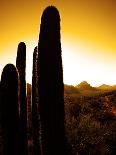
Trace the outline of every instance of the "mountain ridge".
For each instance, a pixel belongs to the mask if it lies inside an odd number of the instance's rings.
[[[99,90],[97,89],[104,90],[108,90],[108,89],[112,90],[116,90],[116,85],[111,85],[103,84],[99,86],[94,86],[96,87],[91,86],[87,81],[83,81],[81,82],[75,86],[73,85],[68,84],[64,84],[64,89],[72,89],[76,91],[76,89],[83,90]],[[28,86],[30,90],[31,87],[31,84],[29,83],[27,83],[27,88]]]

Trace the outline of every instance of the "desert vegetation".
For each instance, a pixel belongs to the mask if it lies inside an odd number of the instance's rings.
[[[93,87],[85,81],[81,82],[79,85],[75,86],[64,85],[63,80],[62,53],[61,49],[60,20],[60,16],[58,10],[53,6],[49,6],[44,11],[42,15],[40,29],[38,46],[34,48],[33,55],[32,81],[32,85],[26,83],[26,45],[24,42],[20,42],[17,49],[16,67],[12,64],[7,64],[3,69],[0,85],[0,155],[8,155],[10,154],[15,155],[61,155],[59,154],[68,155],[115,155],[116,153],[116,86],[112,87],[105,85],[98,87]]]

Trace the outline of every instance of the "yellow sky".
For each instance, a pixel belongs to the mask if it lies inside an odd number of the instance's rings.
[[[44,9],[49,5],[55,5],[58,9],[60,13],[61,19],[61,31],[62,53],[63,57],[64,77],[64,83],[71,84],[77,84],[83,80],[87,80],[90,84],[95,85],[99,85],[104,83],[109,84],[116,84],[116,10],[116,0],[30,0],[26,1],[22,0],[5,0],[0,2],[0,20],[1,18],[0,27],[0,71],[7,63],[11,63],[15,64],[15,61],[18,43],[21,41],[25,42],[27,46],[27,82],[31,82],[32,58],[33,49],[37,45],[38,41],[40,22],[41,15]]]

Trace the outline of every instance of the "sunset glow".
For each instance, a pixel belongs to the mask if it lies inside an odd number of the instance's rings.
[[[48,0],[44,1],[38,0],[31,0],[27,1],[19,0],[21,1],[15,0],[6,0],[1,2],[0,9],[0,15],[1,19],[0,30],[1,37],[0,38],[0,72],[7,63],[11,63],[15,64],[16,58],[17,47],[19,42],[22,41],[26,43],[27,49],[27,72],[26,79],[27,77],[27,82],[31,83],[32,73],[32,57],[34,48],[38,43],[40,23],[41,16],[44,9],[49,5],[55,5],[58,9],[60,13],[61,19],[61,37],[62,53],[64,76],[64,83],[68,84],[75,85],[79,83],[84,80],[91,84],[91,85],[96,86],[103,84],[109,84],[111,85],[116,84],[116,19],[116,12],[115,10],[116,4],[115,0],[107,1],[109,0],[80,0],[68,1]]]

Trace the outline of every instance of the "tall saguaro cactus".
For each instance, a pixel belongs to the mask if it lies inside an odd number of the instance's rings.
[[[14,65],[10,64],[7,64],[4,68],[2,73],[1,80],[1,114],[2,120],[1,118],[2,124],[2,129],[3,147],[3,155],[7,155],[10,154],[14,155],[18,155],[19,151],[19,131],[19,121],[18,96],[18,74],[16,69]]]
[[[20,94],[19,92],[20,96],[20,126],[21,132],[20,141],[20,145],[21,149],[20,150],[22,155],[27,155],[27,151],[28,153],[27,148],[27,107],[26,92],[26,80],[25,76],[26,76],[25,74],[26,70],[25,72],[26,68],[26,46],[24,42],[20,42],[18,46],[17,57],[16,62],[16,66],[18,70],[19,74],[20,86]]]
[[[63,76],[62,63],[61,52],[60,31],[60,16],[58,10],[53,6],[48,6],[44,11],[41,20],[40,33],[39,37],[38,52],[38,92],[39,96],[40,112],[41,125],[42,147],[42,154],[45,155],[56,155],[65,154],[64,141],[64,93]]]
[[[39,113],[38,109],[39,111],[38,95],[38,88],[37,90],[38,82],[37,67],[38,54],[37,47],[35,47],[33,54],[33,65],[32,80],[32,127],[33,143],[33,155],[40,155],[41,151],[40,153],[40,118]]]

